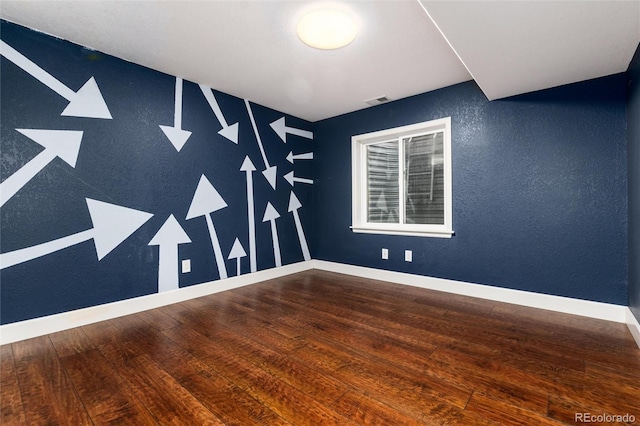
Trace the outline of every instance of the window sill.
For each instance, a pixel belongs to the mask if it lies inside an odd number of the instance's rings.
[[[432,231],[426,231],[402,229],[380,228],[376,228],[357,226],[351,226],[352,231],[355,233],[364,233],[375,234],[390,235],[413,236],[425,237],[442,238],[451,238],[454,234],[454,230]]]

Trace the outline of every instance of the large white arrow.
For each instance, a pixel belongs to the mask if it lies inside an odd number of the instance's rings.
[[[31,139],[45,148],[45,149],[16,172],[6,179],[0,185],[0,206],[4,205],[13,196],[45,167],[57,157],[63,160],[72,167],[75,167],[83,134],[83,131],[57,130],[17,129],[16,130]]]
[[[67,116],[94,118],[113,119],[94,78],[92,77],[76,92],[75,92],[17,51],[0,39],[0,54],[61,96],[70,102],[60,115]]]
[[[153,246],[159,246],[158,293],[171,290],[175,290],[179,288],[178,253],[178,245],[192,242],[191,240],[180,225],[173,215],[170,215],[163,225],[155,235],[148,245]]]
[[[299,136],[308,139],[313,139],[313,133],[310,131],[303,130],[286,126],[285,122],[285,118],[284,116],[279,119],[269,124],[282,140],[282,141],[286,143],[286,135],[291,134]]]
[[[263,218],[263,222],[269,221],[271,226],[272,237],[275,263],[277,267],[282,266],[280,249],[279,245],[279,241],[277,233],[276,222],[275,224],[276,219],[280,217],[279,213],[275,209],[268,201],[266,208]]]
[[[283,177],[291,184],[289,185],[294,186],[295,181],[296,182],[308,184],[313,184],[313,180],[311,179],[295,177],[293,171],[292,171],[287,174]]]
[[[313,152],[303,153],[294,155],[291,151],[286,158],[289,162],[293,164],[295,160],[312,160],[313,158]]]
[[[219,273],[220,279],[224,279],[228,277],[225,262],[217,234],[210,214],[228,206],[216,189],[212,185],[204,175],[202,175],[195,192],[188,212],[186,218],[188,220],[197,217],[204,216],[206,220],[214,252],[216,262]]]
[[[246,256],[246,253],[240,242],[238,238],[236,238],[233,245],[230,253],[227,259],[236,259],[237,271],[237,276],[241,276],[241,258]]]
[[[251,272],[257,272],[256,246],[255,225],[254,200],[254,193],[252,177],[252,172],[256,170],[254,165],[248,156],[246,156],[240,170],[246,172],[247,199],[248,215],[249,250],[250,254],[250,268]]]
[[[9,267],[41,257],[88,240],[93,239],[99,261],[125,240],[153,216],[152,214],[112,204],[87,198],[86,201],[94,228],[65,237],[30,247],[0,254],[0,270]]]
[[[245,98],[245,103],[256,138],[261,155],[266,169],[262,173],[275,191],[276,185],[277,166],[270,166],[264,150],[254,117],[251,108],[249,101]]]
[[[291,212],[293,215],[296,228],[302,251],[305,260],[311,260],[310,252],[308,246],[306,239],[298,213],[298,209],[302,207],[302,205],[292,190],[290,196],[290,200],[288,208],[288,212]]]
[[[182,102],[183,82],[183,78],[176,77],[174,119],[174,125],[172,126],[160,125],[160,127],[177,151],[179,152],[186,142],[192,133],[192,132],[182,129]]]
[[[212,90],[207,86],[200,84],[200,88],[215,115],[219,122],[222,128],[218,133],[222,136],[226,138],[236,144],[238,144],[238,123],[233,124],[229,125],[224,117],[220,108],[216,100]]]

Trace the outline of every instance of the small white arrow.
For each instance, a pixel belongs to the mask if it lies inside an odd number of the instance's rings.
[[[250,268],[251,272],[257,272],[256,246],[255,225],[254,200],[254,193],[252,177],[252,172],[256,170],[254,165],[248,156],[246,156],[239,171],[246,172],[247,199],[248,217],[249,249],[250,251]]]
[[[2,269],[38,258],[91,239],[94,240],[98,261],[102,259],[132,234],[153,216],[152,214],[112,204],[87,198],[86,202],[93,225],[91,229],[34,246],[0,254],[0,269]]]
[[[384,190],[382,191],[381,191],[380,195],[376,201],[376,202],[375,206],[384,212],[388,212],[389,211],[387,206],[386,199],[386,195]]]
[[[249,101],[245,98],[245,103],[250,119],[256,138],[258,145],[263,161],[265,165],[265,169],[262,173],[275,191],[276,187],[277,166],[270,166],[264,150],[254,117],[251,108]]]
[[[220,124],[222,128],[218,133],[222,136],[226,138],[236,144],[238,144],[238,123],[235,123],[230,126],[223,115],[218,103],[217,102],[213,93],[212,89],[205,85],[199,84],[200,88]]]
[[[295,181],[296,182],[308,184],[313,184],[313,180],[304,178],[295,177],[293,171],[292,171],[287,174],[283,177],[291,184],[289,185],[294,186]]]
[[[54,159],[58,157],[74,168],[76,163],[83,134],[83,131],[57,130],[15,129],[45,148],[44,150],[9,177],[0,184],[0,206],[2,206]]]
[[[179,152],[182,148],[192,133],[192,132],[182,129],[182,104],[183,82],[183,78],[176,77],[174,115],[174,126],[159,125],[159,126],[173,145],[175,149]]]
[[[204,216],[206,220],[211,240],[215,258],[220,278],[224,279],[228,277],[225,262],[217,234],[210,214],[228,206],[216,189],[212,185],[204,175],[202,175],[196,189],[188,212],[186,218],[188,220],[197,217]]]
[[[291,212],[293,215],[296,228],[301,247],[302,252],[305,260],[311,260],[310,252],[308,246],[306,239],[298,213],[298,209],[302,207],[302,205],[292,190],[290,196],[290,200],[288,208],[288,212]]]
[[[299,129],[286,126],[285,122],[285,118],[284,116],[279,119],[269,124],[282,140],[282,141],[286,143],[286,135],[291,134],[299,136],[308,139],[313,139],[313,133],[309,131]]]
[[[295,160],[312,160],[313,158],[313,152],[303,153],[294,155],[291,151],[286,158],[289,162],[293,164]]]
[[[191,240],[180,225],[173,215],[170,215],[163,225],[148,244],[151,246],[159,246],[158,293],[171,290],[175,290],[179,288],[178,253],[178,245],[192,242]]]
[[[275,224],[276,219],[280,217],[279,213],[275,209],[268,201],[266,208],[263,218],[263,223],[269,221],[271,226],[272,237],[275,263],[276,267],[282,266],[280,249],[279,245],[279,241],[277,233],[276,222]]]
[[[379,220],[382,221],[386,214],[386,217],[392,216],[393,213],[389,211],[389,209],[386,200],[386,195],[385,190],[381,191],[380,195],[376,201],[375,206],[376,208],[380,209]]]
[[[60,115],[69,116],[93,118],[113,119],[108,108],[93,76],[76,92],[75,92],[17,51],[0,39],[0,54],[39,81],[70,102]]]
[[[237,263],[237,276],[241,276],[241,258],[247,255],[238,238],[236,238],[233,245],[230,253],[227,259],[236,259]]]

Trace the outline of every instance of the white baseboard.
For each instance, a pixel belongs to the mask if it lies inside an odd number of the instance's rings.
[[[317,260],[313,260],[315,268],[323,270],[418,287],[479,298],[537,308],[623,323],[627,322],[626,313],[628,308],[624,306],[551,295],[464,282],[377,269]]]
[[[276,278],[311,269],[317,269],[446,292],[473,297],[566,313],[627,324],[640,348],[640,326],[628,307],[604,303],[503,288],[411,274],[317,260],[310,260],[267,270],[183,288],[173,291],[149,295],[43,317],[0,326],[0,344],[6,344],[143,311]]]
[[[640,324],[631,311],[628,307],[626,310],[626,322],[628,327],[638,346],[640,349]]]
[[[135,313],[216,293],[307,270],[313,267],[311,260],[297,263],[220,280],[182,288],[172,291],[163,292],[71,311],[4,325],[0,326],[0,344],[6,344],[35,337]]]

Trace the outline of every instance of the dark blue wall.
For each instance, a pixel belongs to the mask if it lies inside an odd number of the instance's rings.
[[[627,73],[628,77],[627,121],[628,141],[628,165],[629,229],[628,233],[629,243],[629,306],[638,321],[640,321],[640,46],[639,44]]]
[[[489,102],[473,81],[326,120],[316,123],[315,202],[315,258],[325,260],[542,293],[627,305],[627,192],[625,75],[621,74],[506,99]],[[450,239],[355,234],[351,230],[351,136],[447,116],[452,116],[453,220],[454,236]],[[413,263],[404,262],[404,249],[413,249]],[[381,260],[382,247],[390,248],[390,260]]]
[[[2,40],[75,91],[93,75],[112,115],[113,120],[60,116],[68,101],[2,56],[1,63],[1,181],[8,178],[39,154],[43,148],[14,129],[63,129],[84,131],[75,169],[57,158],[48,164],[1,208],[1,252],[5,253],[47,242],[93,228],[84,198],[90,198],[151,213],[153,217],[99,262],[92,240],[4,269],[0,273],[0,316],[3,324],[158,292],[159,247],[147,245],[172,213],[193,242],[179,247],[179,259],[192,259],[192,272],[179,276],[181,287],[220,279],[205,218],[185,219],[201,174],[205,174],[229,206],[211,214],[225,259],[237,236],[249,254],[246,174],[239,170],[247,154],[259,170],[254,173],[257,262],[258,270],[273,268],[275,264],[270,224],[261,222],[267,202],[271,202],[281,216],[276,222],[283,265],[301,261],[303,257],[292,213],[287,212],[292,187],[282,176],[294,169],[297,176],[312,178],[311,161],[300,161],[292,165],[285,159],[291,149],[294,153],[313,151],[312,141],[291,135],[285,145],[268,124],[285,115],[253,103],[253,111],[269,163],[278,167],[276,191],[272,188],[260,172],[265,168],[248,115],[244,100],[215,91],[215,95],[228,124],[239,122],[239,141],[237,145],[217,134],[221,127],[197,84],[184,81],[182,127],[194,133],[178,153],[158,125],[173,125],[175,77],[164,74],[2,21],[0,25]],[[312,234],[312,185],[295,185],[295,192],[304,207],[298,210],[308,241]],[[309,130],[312,124],[286,115],[286,125]],[[229,277],[236,275],[236,260],[225,260]],[[241,259],[242,274],[249,272],[249,257]]]
[[[287,212],[291,188],[282,176],[294,169],[296,176],[315,178],[315,185],[296,184],[294,191],[304,206],[299,212],[314,258],[537,292],[626,305],[629,298],[635,315],[640,316],[640,270],[637,239],[640,207],[638,197],[639,132],[638,52],[629,71],[629,96],[625,105],[626,77],[618,75],[489,103],[474,83],[470,82],[312,124],[286,115],[287,125],[315,131],[315,142],[290,135],[286,146],[268,125],[285,114],[253,104],[253,110],[269,162],[278,167],[277,187],[274,191],[260,173],[264,167],[243,99],[214,91],[228,123],[239,122],[238,146],[219,135],[220,126],[196,83],[184,82],[182,127],[194,133],[178,153],[158,127],[173,124],[175,78],[155,71],[0,21],[2,39],[75,91],[93,75],[114,119],[109,120],[60,116],[69,102],[3,57],[1,61],[0,179],[2,183],[43,151],[40,146],[14,129],[83,130],[82,144],[75,169],[55,158],[0,209],[2,254],[81,232],[93,227],[84,199],[91,198],[155,214],[152,218],[99,262],[91,240],[0,270],[0,322],[4,324],[158,292],[158,247],[147,245],[171,213],[193,241],[180,246],[178,259],[191,259],[193,272],[179,276],[181,287],[220,279],[204,217],[184,220],[199,178],[204,173],[229,206],[212,214],[225,259],[237,236],[248,253],[246,175],[238,170],[247,154],[258,169],[254,175],[258,270],[275,267],[270,225],[261,221],[268,201],[281,213],[277,225],[283,265],[304,260],[292,214]],[[453,180],[453,225],[457,235],[448,239],[352,234],[351,229],[351,136],[446,116],[452,116]],[[314,152],[315,161],[286,162],[288,152]],[[627,253],[627,137],[629,141],[629,249]],[[413,249],[414,263],[403,262],[404,249]],[[229,276],[235,276],[235,260],[225,261]],[[390,249],[389,261],[379,259],[382,246]],[[242,261],[242,274],[250,272],[247,256]],[[631,286],[627,288],[627,254]]]

